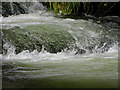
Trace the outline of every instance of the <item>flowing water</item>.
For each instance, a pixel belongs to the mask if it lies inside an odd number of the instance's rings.
[[[2,60],[2,84],[3,88],[104,88],[117,88],[118,86],[118,37],[117,32],[118,34],[119,29],[116,25],[120,26],[117,23],[113,22],[107,22],[103,24],[99,21],[95,21],[92,19],[84,20],[86,19],[77,19],[63,18],[53,17],[55,16],[51,13],[44,10],[39,10],[36,12],[31,12],[28,14],[22,14],[15,16],[3,17],[1,18],[2,22],[2,28],[7,28],[5,29],[16,27],[24,28],[28,26],[35,25],[35,26],[40,25],[49,25],[49,28],[46,27],[46,29],[53,28],[51,27],[58,25],[56,26],[64,27],[67,32],[71,34],[71,35],[75,40],[75,44],[77,48],[85,50],[85,54],[81,54],[77,53],[78,51],[74,48],[71,50],[64,50],[60,52],[56,53],[51,53],[44,50],[44,46],[43,45],[42,50],[43,51],[39,52],[35,50],[31,52],[28,50],[24,50],[16,55],[15,50],[15,46],[8,42],[7,42],[2,46],[8,50],[7,54],[0,54],[0,60]],[[87,47],[95,46],[91,50]],[[102,45],[100,45],[101,41],[103,41]],[[35,6],[31,6],[32,9]],[[110,18],[115,18],[113,17],[107,17]],[[115,27],[111,26],[114,24]],[[119,17],[114,17],[117,18]]]

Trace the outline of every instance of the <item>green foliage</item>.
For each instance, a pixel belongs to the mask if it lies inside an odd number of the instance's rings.
[[[50,1],[50,12],[52,10],[52,6]]]
[[[58,4],[59,3],[55,2],[54,1],[53,6],[55,14],[57,14],[59,12],[58,8]]]
[[[59,2],[55,2],[53,3],[52,3],[55,14],[61,13],[63,15],[67,15],[72,13],[72,9],[71,4],[70,2],[61,2],[57,3]]]
[[[97,3],[89,2],[53,2],[51,3],[50,1],[49,5],[50,3],[50,11],[53,6],[53,11],[54,9],[55,14],[68,15],[78,15],[87,14],[97,16],[104,16],[108,14],[115,5],[117,3],[103,2],[95,2]]]
[[[104,6],[107,6],[107,3],[105,3]]]

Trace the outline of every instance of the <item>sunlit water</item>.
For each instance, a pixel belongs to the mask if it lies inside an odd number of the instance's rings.
[[[70,88],[76,87],[81,88],[87,88],[91,87],[92,88],[96,87],[103,88],[101,87],[110,88],[112,87],[117,88],[118,86],[118,47],[116,42],[109,50],[103,53],[96,52],[90,53],[88,52],[84,54],[80,55],[75,55],[74,52],[76,51],[69,51],[65,52],[65,51],[57,53],[57,54],[47,52],[43,49],[40,53],[36,50],[32,51],[34,52],[28,52],[30,51],[26,50],[18,54],[14,54],[14,47],[9,47],[8,54],[4,55],[0,55],[2,62],[3,70],[2,68],[3,80],[3,88],[40,88],[42,87],[47,88],[51,87],[52,88],[56,87],[61,88],[59,87]],[[4,18],[2,18],[2,27],[5,28],[9,28],[17,26],[23,28],[27,26],[32,25],[47,24],[58,25],[69,28],[68,32],[74,37],[76,41],[76,45],[80,46],[81,48],[88,43],[88,39],[92,37],[99,37],[99,36],[101,32],[102,25],[94,23],[93,22],[95,21],[91,20],[87,20],[79,19],[78,20],[72,19],[66,18],[68,19],[55,18],[52,14],[45,11],[39,11],[39,13],[23,14],[16,16],[11,16]],[[89,38],[87,39],[82,40],[84,41],[78,40],[78,38],[83,36],[84,37],[85,36]],[[76,31],[78,30],[82,30],[84,32],[79,32]],[[78,33],[72,32],[72,30],[76,32]],[[80,36],[78,37],[76,39],[76,36]],[[90,42],[95,42],[93,41],[89,41]]]

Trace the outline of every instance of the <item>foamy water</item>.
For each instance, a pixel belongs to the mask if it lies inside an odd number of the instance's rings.
[[[41,52],[39,52],[35,50],[31,52],[28,50],[24,50],[16,55],[15,50],[16,49],[13,44],[7,43],[6,43],[3,48],[7,48],[8,52],[7,54],[3,55],[0,54],[0,60],[2,60],[2,64],[4,68],[3,71],[4,76],[3,77],[3,86],[6,87],[45,87],[47,84],[47,87],[67,87],[66,85],[67,83],[69,87],[80,87],[81,85],[89,87],[101,87],[101,85],[105,87],[116,87],[118,86],[117,81],[118,83],[118,48],[117,43],[113,44],[113,46],[107,51],[103,53],[97,52],[96,52],[98,49],[97,45],[96,47],[93,51],[93,53],[88,52],[84,54],[81,54],[75,55],[76,50],[57,52],[59,53],[50,53],[44,50],[44,46]],[[39,13],[23,14],[16,16],[11,16],[4,18],[2,18],[2,24],[3,28],[10,28],[18,26],[18,27],[23,28],[30,25],[36,25],[45,24],[58,25],[62,27],[66,27],[68,32],[73,36],[76,41],[75,43],[79,48],[83,48],[84,50],[84,46],[88,46],[90,42],[91,43],[99,43],[99,39],[96,38],[100,37],[103,32],[104,27],[100,24],[93,23],[92,19],[88,21],[87,20],[79,19],[78,20],[72,19],[66,19],[56,18],[50,13],[48,13],[44,11],[39,11]],[[16,86],[16,81],[19,81]],[[92,39],[94,36],[95,40]],[[22,82],[24,83],[19,83]],[[105,82],[104,84],[102,83]]]

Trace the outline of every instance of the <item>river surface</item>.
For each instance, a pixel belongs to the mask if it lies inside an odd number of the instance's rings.
[[[25,50],[20,53],[16,54],[15,54],[14,50],[16,49],[12,46],[8,48],[8,53],[4,55],[0,54],[0,57],[2,61],[2,87],[5,88],[117,88],[118,86],[118,48],[117,41],[115,41],[107,51],[103,53],[100,53],[101,48],[96,47],[93,51],[93,53],[89,53],[89,50],[87,53],[83,54],[76,54],[75,56],[74,50],[65,52],[65,51],[60,52],[56,53],[50,53],[44,50],[44,47],[40,53],[36,50],[32,51],[34,52],[29,52],[29,50]],[[24,14],[18,15],[16,16],[2,17],[2,27],[5,28],[10,28],[18,26],[19,27],[23,28],[30,25],[48,24],[57,25],[63,26],[69,28],[68,32],[71,33],[76,41],[76,45],[78,45],[81,49],[84,46],[94,42],[91,38],[92,37],[98,37],[100,36],[102,32],[101,27],[104,27],[100,24],[97,24],[101,21],[98,21],[98,23],[91,19],[87,20],[81,19],[59,18],[53,16],[52,14],[45,11],[39,11],[38,13]],[[7,44],[3,46],[11,46]],[[80,38],[83,37],[83,41],[82,39],[77,39]],[[96,44],[98,40],[95,40]],[[113,27],[111,30],[114,29]]]

